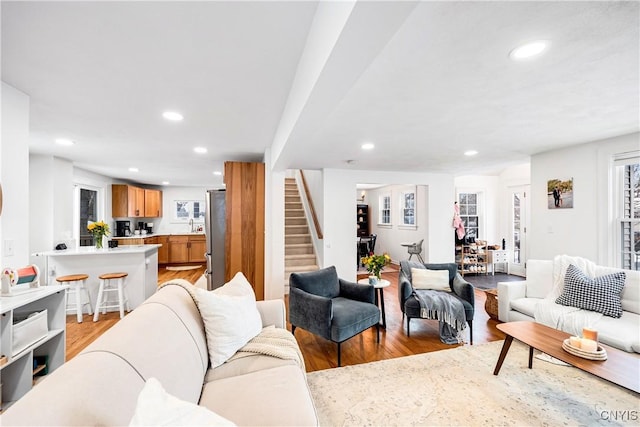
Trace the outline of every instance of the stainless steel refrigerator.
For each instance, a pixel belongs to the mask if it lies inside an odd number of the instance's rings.
[[[207,280],[207,289],[210,290],[220,287],[225,283],[225,235],[226,225],[225,190],[207,190],[206,195],[205,232],[206,236],[206,257],[207,265],[205,273]]]

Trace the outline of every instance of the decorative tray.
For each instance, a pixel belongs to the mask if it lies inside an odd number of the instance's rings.
[[[588,352],[581,349],[575,347],[570,344],[570,340],[568,338],[563,341],[562,348],[566,351],[576,356],[591,360],[596,360],[600,361],[607,360],[607,354],[605,349],[599,345],[596,352]]]

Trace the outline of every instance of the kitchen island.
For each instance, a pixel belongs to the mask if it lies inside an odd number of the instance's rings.
[[[47,284],[56,284],[55,277],[72,274],[85,274],[90,275],[86,282],[92,304],[95,307],[99,284],[99,276],[106,273],[123,272],[129,273],[125,283],[125,292],[129,300],[130,309],[134,309],[150,296],[156,292],[158,276],[158,248],[162,245],[154,244],[147,244],[143,245],[130,245],[114,248],[97,249],[93,247],[83,247],[72,249],[51,251],[34,254],[46,258],[45,263],[46,269],[41,273],[43,281]]]

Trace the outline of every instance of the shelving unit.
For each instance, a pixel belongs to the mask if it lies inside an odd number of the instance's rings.
[[[467,245],[456,245],[455,250],[455,259],[458,266],[458,270],[463,277],[466,274],[488,274],[489,254],[487,248],[486,243],[474,243]]]
[[[1,396],[2,405],[0,412],[4,410],[30,390],[42,377],[36,375],[45,369],[50,373],[65,363],[66,318],[65,313],[65,296],[68,286],[51,285],[37,288],[16,289],[13,295],[0,297],[0,353],[6,357],[6,363],[0,366],[0,377],[2,381]],[[47,335],[14,354],[14,315],[20,313],[39,312],[47,310]],[[45,355],[48,364],[39,364],[34,368],[34,358]]]
[[[357,229],[357,237],[365,236],[370,236],[369,216],[369,212],[368,205],[364,204],[358,204],[356,213]]]

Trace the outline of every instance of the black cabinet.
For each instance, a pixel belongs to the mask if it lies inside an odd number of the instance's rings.
[[[370,236],[369,215],[369,209],[368,205],[364,204],[357,204],[357,213],[356,217],[357,225],[357,236]]]

